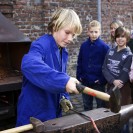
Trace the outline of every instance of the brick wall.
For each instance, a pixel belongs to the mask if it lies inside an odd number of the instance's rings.
[[[45,13],[43,1],[45,0],[16,0],[14,1],[13,10],[14,8],[13,13],[13,18],[15,22],[15,23],[21,31],[27,35],[32,40],[36,39],[37,38],[43,34],[44,32],[44,27],[45,23],[44,19]]]
[[[133,10],[132,6],[133,4],[133,0],[102,0],[101,8],[102,10],[102,36],[108,43],[109,39],[109,35],[110,37],[109,30],[109,26],[110,24],[113,20],[118,19],[122,21],[126,27],[130,29],[130,30],[133,29]]]
[[[2,12],[6,17],[11,19],[12,21],[13,13],[13,1],[9,0],[3,0],[5,1],[0,1],[0,12]]]
[[[83,28],[83,33],[78,38],[75,44],[68,46],[69,56],[68,72],[71,76],[75,76],[76,68],[77,54],[78,56],[79,48],[80,46],[82,41],[86,39],[87,26],[90,20],[97,19],[97,13],[98,15],[97,8],[97,0],[5,0],[0,2],[0,11],[7,17],[12,20],[19,29],[32,40],[33,40],[37,38],[43,34],[47,32],[47,25],[50,20],[51,14],[59,7],[71,8],[75,10],[78,14],[81,20]],[[111,21],[118,18],[118,19],[122,20],[127,27],[131,29],[132,28],[133,15],[132,17],[133,11],[132,7],[133,1],[131,0],[101,0],[101,5],[102,35],[101,37],[107,42],[109,41],[109,25]]]

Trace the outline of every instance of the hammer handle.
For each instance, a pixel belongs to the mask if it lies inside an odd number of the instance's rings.
[[[109,101],[110,95],[109,95],[106,93],[99,91],[93,89],[80,84],[76,84],[76,87],[79,92],[82,92],[86,94],[90,95],[94,97],[96,97],[105,101]]]
[[[33,125],[31,124],[27,124],[29,125],[26,125],[18,127],[5,130],[1,131],[0,132],[1,133],[18,133],[26,131],[33,129]]]

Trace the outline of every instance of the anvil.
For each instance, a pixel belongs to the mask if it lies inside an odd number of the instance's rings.
[[[133,104],[128,105],[122,106],[121,111],[118,113],[114,113],[112,112],[108,109],[104,108],[100,108],[89,111],[83,112],[82,113],[92,118],[95,122],[100,132],[101,133],[118,133],[123,125],[133,116]],[[42,133],[95,133],[95,130],[91,122],[78,114],[72,114],[63,117],[50,120],[43,122],[44,130]],[[37,133],[33,130],[28,131],[30,132],[23,132],[26,133]]]
[[[31,122],[31,124],[26,125],[10,129],[4,130],[5,131],[0,131],[0,133],[14,133],[18,132],[29,133],[96,133],[96,128],[97,130],[97,133],[119,133],[124,124],[126,124],[133,115],[133,104],[131,104],[129,105],[122,106],[122,107],[119,113],[114,113],[112,112],[108,109],[104,108],[100,108],[89,111],[83,112],[79,112],[75,110],[76,114],[73,114],[51,120],[50,120],[43,122],[37,119],[32,117],[30,118]],[[92,120],[93,118],[93,122]]]

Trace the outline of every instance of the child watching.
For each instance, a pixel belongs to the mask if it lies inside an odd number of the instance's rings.
[[[103,71],[104,76],[108,82],[107,92],[110,92],[113,87],[116,86],[119,88],[122,96],[121,103],[121,105],[126,105],[131,103],[131,89],[129,83],[129,73],[132,60],[132,54],[129,47],[127,47],[127,42],[128,42],[130,38],[130,34],[129,30],[123,27],[118,27],[115,32],[115,40],[117,44],[118,45],[114,48],[109,50],[109,51],[106,56],[104,63],[102,73]],[[129,133],[128,124],[126,124],[122,130],[122,133]]]
[[[123,26],[123,25],[122,21],[118,20],[115,20],[111,22],[110,27],[110,31],[111,41],[109,45],[110,48],[112,48],[116,47],[117,43],[116,45],[115,38],[115,31],[119,26]]]
[[[100,39],[101,31],[101,26],[100,22],[94,20],[90,22],[88,26],[88,39],[81,45],[78,57],[77,66],[77,71],[76,75],[78,80],[84,85],[92,88],[96,90],[104,92],[105,91],[105,87],[106,81],[102,73],[102,67],[104,60],[106,54],[109,48],[109,47],[104,41]],[[83,99],[84,109],[85,111],[92,110],[93,108],[93,97],[86,94],[82,94]],[[97,108],[104,107],[104,104],[102,100],[96,98]]]

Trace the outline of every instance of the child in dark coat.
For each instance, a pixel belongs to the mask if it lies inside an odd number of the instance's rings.
[[[102,73],[102,67],[104,60],[106,54],[109,48],[109,47],[104,41],[100,39],[101,31],[101,25],[98,21],[94,20],[90,22],[88,26],[88,39],[84,42],[83,43],[80,48],[77,64],[77,79],[84,85],[99,91],[105,92],[105,87],[106,81]],[[92,110],[93,108],[93,97],[86,94],[82,94],[83,99],[84,109],[85,111]],[[96,98],[97,108],[103,107],[104,105],[103,101],[99,99]]]

